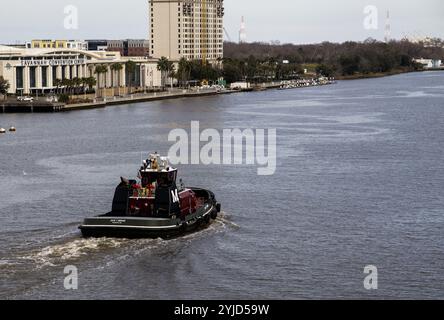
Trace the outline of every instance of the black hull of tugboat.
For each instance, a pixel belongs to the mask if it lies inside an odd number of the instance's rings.
[[[123,216],[113,216],[109,214],[85,219],[83,224],[79,228],[85,238],[93,237],[98,238],[102,237],[123,238],[162,238],[167,239],[185,235],[206,227],[215,219],[220,211],[220,204],[216,201],[212,192],[201,189],[194,189],[192,190],[207,191],[209,196],[207,200],[196,212],[187,216],[185,220],[180,219],[150,218]]]

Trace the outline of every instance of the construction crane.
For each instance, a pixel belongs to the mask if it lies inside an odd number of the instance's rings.
[[[228,32],[224,26],[223,28],[225,35],[226,36],[228,41],[231,42],[232,42],[232,40]]]

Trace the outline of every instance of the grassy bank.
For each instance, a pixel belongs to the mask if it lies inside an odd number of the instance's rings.
[[[417,72],[422,72],[418,70],[406,69],[399,69],[395,70],[392,70],[388,72],[368,73],[363,74],[363,73],[356,74],[352,75],[347,75],[345,76],[341,75],[337,76],[338,81],[339,80],[354,80],[363,79],[380,78],[384,77],[391,76],[408,73]]]

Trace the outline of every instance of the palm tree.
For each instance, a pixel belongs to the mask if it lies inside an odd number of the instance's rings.
[[[162,58],[158,61],[157,68],[162,74],[162,85],[163,89],[165,89],[167,76],[168,77],[171,76],[174,72],[174,64],[165,57],[160,57]],[[172,80],[171,83],[172,85]]]
[[[79,93],[79,89],[82,84],[82,79],[81,79],[77,77],[76,77],[72,79],[72,84],[74,88],[74,94],[78,95],[77,94]]]
[[[9,81],[5,80],[3,76],[0,76],[0,92],[4,97],[4,99],[6,99],[8,91],[10,87]]]
[[[173,82],[174,78],[177,78],[178,76],[177,71],[176,73],[174,65],[172,65],[172,69],[169,71],[168,76],[170,79],[171,88],[173,88]]]
[[[98,87],[98,91],[100,90],[103,83],[102,79],[101,74],[105,74],[108,72],[108,68],[104,65],[97,65],[95,68],[94,73],[98,75],[98,82],[97,80]],[[99,96],[103,97],[103,91],[101,91],[101,95]],[[105,85],[104,85],[106,88],[106,78],[105,81]]]
[[[82,88],[84,96],[84,100],[86,100],[86,88],[88,84],[88,80],[87,80],[88,78],[83,77],[79,79],[81,80],[80,81]]]
[[[89,77],[87,78],[86,79],[86,84],[90,90],[94,87],[96,86],[97,82],[96,78],[94,77]]]
[[[69,89],[69,88],[72,84],[72,81],[68,79],[65,79],[67,78],[61,80],[61,86],[65,87],[63,89],[63,93],[66,94]]]
[[[192,69],[192,64],[187,59],[183,58],[181,58],[179,62],[179,65],[177,75],[179,81],[183,84],[188,82],[190,78]]]
[[[115,63],[111,65],[111,69],[113,73],[113,79],[112,83],[114,87],[114,73],[117,73],[117,80],[118,94],[120,97],[120,72],[123,68],[123,65],[120,63]],[[114,89],[114,93],[115,95],[115,91]]]
[[[104,91],[104,95],[106,99],[107,91],[107,75],[109,71],[109,67],[105,65],[103,65],[103,70],[102,68],[104,76],[103,79]]]
[[[62,85],[62,80],[57,78],[57,80],[56,78],[53,82],[53,85],[56,86],[56,94],[57,94],[61,93],[59,92],[60,88]]]
[[[126,62],[125,65],[127,76],[128,74],[129,94],[133,93],[132,92],[132,77],[135,72],[136,68],[136,64],[134,61],[130,60]]]

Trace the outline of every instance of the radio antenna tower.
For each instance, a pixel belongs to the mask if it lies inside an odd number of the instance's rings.
[[[390,15],[390,11],[387,11],[386,23],[385,30],[385,42],[388,43],[390,42],[391,38],[391,28]]]
[[[245,43],[247,39],[246,30],[246,26],[244,16],[242,16],[241,21],[241,25],[239,33],[239,43]]]

